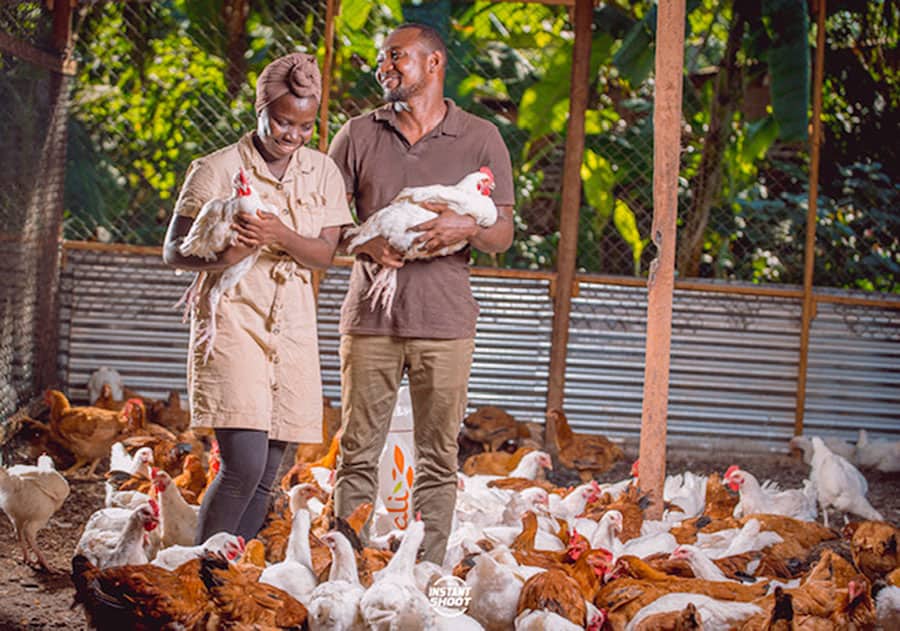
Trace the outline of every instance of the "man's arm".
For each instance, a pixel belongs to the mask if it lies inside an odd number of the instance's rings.
[[[480,227],[471,216],[458,214],[445,204],[426,202],[421,206],[439,214],[435,218],[409,229],[424,232],[415,239],[414,243],[422,243],[427,251],[433,252],[462,241],[468,241],[472,246],[485,253],[503,253],[511,246],[513,238],[513,206],[499,206],[497,221],[490,227]]]

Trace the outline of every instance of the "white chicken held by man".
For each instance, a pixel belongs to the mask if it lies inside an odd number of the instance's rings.
[[[50,518],[61,506],[69,494],[69,486],[65,478],[56,470],[52,459],[45,454],[38,457],[37,466],[25,465],[17,465],[5,469],[0,462],[0,507],[10,520],[23,553],[24,562],[28,564],[30,560],[29,549],[34,552],[41,567],[49,571],[47,562],[36,541],[36,533],[46,525]]]
[[[237,243],[237,233],[232,227],[240,211],[255,216],[258,211],[274,213],[272,209],[263,203],[255,189],[251,187],[246,174],[242,168],[232,177],[233,193],[230,198],[210,200],[204,204],[179,247],[180,253],[185,256],[195,256],[208,260],[215,260],[220,252]],[[198,272],[193,282],[176,306],[185,304],[185,319],[204,299],[207,310],[205,324],[196,342],[197,346],[206,343],[204,361],[208,360],[213,348],[216,332],[215,318],[219,301],[223,295],[236,286],[243,276],[253,267],[259,256],[259,250],[220,272]]]
[[[455,185],[435,185],[403,188],[389,205],[377,211],[359,226],[348,231],[346,236],[351,239],[347,246],[347,253],[353,253],[355,249],[374,238],[381,236],[407,260],[417,260],[449,255],[463,249],[467,243],[463,240],[435,251],[430,251],[416,239],[423,234],[414,228],[437,217],[438,213],[427,208],[423,204],[444,204],[456,214],[472,216],[480,227],[490,227],[496,222],[498,214],[497,208],[490,196],[495,184],[493,174],[488,167],[482,167],[479,171],[471,173]],[[397,289],[397,269],[384,266],[373,278],[367,297],[371,302],[372,311],[381,306],[390,317]]]

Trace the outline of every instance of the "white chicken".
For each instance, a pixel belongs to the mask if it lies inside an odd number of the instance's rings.
[[[734,516],[738,517],[762,513],[783,515],[804,521],[815,521],[817,516],[816,505],[816,490],[811,480],[805,480],[803,489],[780,490],[776,485],[769,483],[761,486],[755,476],[733,465],[726,471],[723,481],[735,491],[740,491],[740,500],[734,510]]]
[[[163,470],[154,470],[152,477],[152,484],[156,491],[159,502],[161,543],[163,548],[175,545],[191,546],[193,543],[198,521],[199,506],[191,505],[185,500],[167,472]]]
[[[375,631],[387,631],[391,629],[431,629],[434,625],[435,613],[424,594],[416,588],[413,569],[419,547],[424,537],[424,522],[416,520],[409,524],[402,542],[386,567],[375,574],[373,583],[365,592],[360,602],[360,611],[367,627]]]
[[[819,437],[813,437],[812,442],[814,449],[810,475],[815,485],[818,495],[818,500],[823,512],[824,524],[828,526],[828,507],[833,507],[843,512],[850,512],[868,520],[883,521],[882,515],[874,509],[865,497],[869,487],[864,476],[844,458],[831,452]]]
[[[653,614],[683,610],[690,604],[694,605],[703,629],[719,629],[740,628],[740,623],[763,610],[757,605],[752,603],[717,600],[703,594],[674,592],[664,595],[638,611],[625,627],[626,631],[637,629],[642,621]]]
[[[291,508],[293,512],[292,523],[285,557],[283,561],[268,566],[259,577],[259,582],[269,584],[284,590],[305,606],[309,604],[312,593],[318,582],[313,570],[309,535],[311,519],[309,511],[302,507],[304,489],[297,485],[291,489]]]
[[[243,537],[237,536],[223,531],[210,536],[204,543],[194,546],[187,546],[175,545],[160,551],[152,561],[151,564],[170,570],[174,570],[181,565],[193,559],[202,557],[207,553],[220,554],[230,561],[234,560],[244,552],[245,544]]]
[[[82,554],[101,569],[123,565],[137,565],[149,563],[149,559],[144,547],[145,534],[154,530],[159,523],[159,510],[154,500],[135,509],[128,517],[123,529],[98,530],[91,528],[89,523],[76,546],[74,555]]]
[[[900,441],[876,440],[870,440],[866,429],[860,429],[855,449],[856,463],[865,468],[874,468],[880,471],[889,473],[900,471]]]
[[[256,191],[251,187],[242,167],[232,179],[234,193],[229,198],[208,200],[202,207],[179,248],[180,253],[185,256],[197,256],[206,260],[216,260],[218,253],[237,243],[237,233],[231,227],[238,213],[243,212],[253,215],[259,210],[271,213],[276,212],[263,203]],[[205,299],[208,312],[204,326],[197,339],[196,345],[205,344],[204,362],[208,360],[213,348],[216,332],[215,318],[219,301],[223,295],[236,286],[243,276],[253,267],[259,256],[258,250],[239,262],[218,273],[198,272],[193,282],[176,305],[185,304],[185,318]]]
[[[61,506],[69,494],[70,489],[67,481],[55,468],[52,459],[45,454],[38,457],[37,466],[25,465],[17,465],[6,469],[0,464],[0,507],[12,523],[16,537],[22,549],[24,563],[29,564],[29,549],[34,552],[39,563],[46,571],[50,569],[36,541],[36,533],[46,525],[50,518]]]
[[[100,396],[103,385],[109,385],[111,390],[111,395],[114,400],[119,401],[123,399],[123,383],[121,375],[115,370],[107,367],[101,367],[92,373],[89,379],[87,386],[90,404],[93,405]]]
[[[355,555],[350,543],[343,534],[335,531],[324,534],[321,538],[331,550],[332,562],[329,572],[328,580],[315,587],[310,597],[308,608],[308,621],[311,631],[349,631],[365,628],[359,607],[364,590],[359,580]]]
[[[489,167],[483,167],[478,171],[468,175],[454,186],[436,185],[404,188],[390,203],[367,218],[365,222],[346,233],[352,240],[348,243],[347,250],[350,254],[359,246],[378,236],[383,237],[408,260],[424,259],[448,255],[460,250],[467,244],[463,241],[447,246],[435,252],[430,252],[412,242],[423,233],[409,229],[435,218],[438,214],[421,206],[424,202],[443,203],[459,214],[472,216],[480,227],[491,227],[497,220],[498,211],[490,195],[494,187],[494,177]],[[397,288],[397,269],[385,267],[376,274],[366,297],[371,300],[372,311],[380,305],[390,317]]]

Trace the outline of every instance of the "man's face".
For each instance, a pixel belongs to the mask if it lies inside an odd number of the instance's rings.
[[[318,109],[318,101],[313,98],[299,98],[290,94],[286,94],[271,103],[267,108],[269,123],[269,133],[259,136],[265,151],[277,159],[288,157],[295,151],[310,141],[313,133]]]
[[[428,63],[429,53],[418,39],[419,32],[413,27],[394,32],[387,38],[379,51],[376,61],[377,65],[375,75],[376,79],[383,89],[385,102],[405,102],[423,90],[428,81]]]

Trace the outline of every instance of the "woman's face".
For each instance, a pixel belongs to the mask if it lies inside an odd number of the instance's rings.
[[[270,157],[277,160],[289,157],[292,153],[310,141],[314,130],[319,101],[310,97],[299,98],[291,94],[285,94],[268,105],[264,113],[259,114],[261,120],[268,118],[268,127],[261,123],[257,134],[264,150]]]

